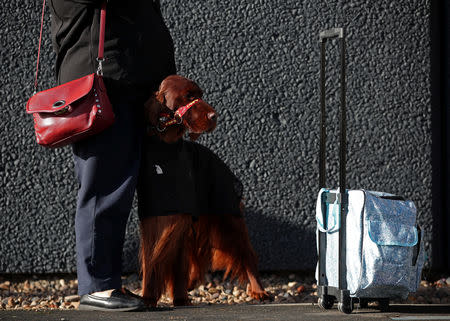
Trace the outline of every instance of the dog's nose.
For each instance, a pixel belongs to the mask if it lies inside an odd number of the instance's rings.
[[[207,115],[208,119],[215,122],[216,120],[217,122],[217,114],[214,112],[209,112]]]

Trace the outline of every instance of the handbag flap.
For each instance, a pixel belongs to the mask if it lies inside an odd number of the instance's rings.
[[[94,83],[95,74],[93,73],[83,77],[37,93],[28,100],[26,107],[26,112],[30,114],[39,112],[54,113],[62,110],[74,102],[88,94],[92,88]]]
[[[411,247],[416,245],[418,241],[418,234],[417,229],[415,226],[400,224],[396,222],[376,221],[369,221],[368,228],[368,233],[371,240],[375,243],[379,245],[386,246],[398,246]]]

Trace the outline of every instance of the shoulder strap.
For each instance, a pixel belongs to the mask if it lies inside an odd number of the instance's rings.
[[[106,8],[107,0],[104,0],[102,4],[100,16],[100,25],[99,38],[98,55],[97,60],[99,64],[97,72],[98,74],[102,74],[102,63],[104,60],[104,39],[105,35],[106,13]],[[44,19],[46,0],[43,0],[42,12],[41,19],[41,23],[39,41],[37,59],[35,76],[34,89],[34,95],[37,91],[38,83],[38,74],[41,48]]]
[[[39,40],[38,51],[36,67],[35,77],[34,90],[34,94],[32,95],[36,94],[38,85],[38,72],[40,57],[40,53],[42,38],[42,32],[43,28],[44,16],[45,10],[46,0],[43,0],[43,5],[42,9],[41,22],[40,33]]]
[[[99,75],[103,75],[102,64],[104,60],[104,46],[105,30],[106,14],[106,10],[107,0],[104,0],[101,7],[100,18],[99,42],[98,51],[97,62],[98,60],[98,68],[97,72]]]

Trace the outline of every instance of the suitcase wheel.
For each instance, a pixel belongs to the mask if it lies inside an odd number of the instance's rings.
[[[327,295],[321,295],[323,296],[319,297],[318,302],[319,307],[323,308],[324,309],[330,309],[333,307],[334,303],[334,297]]]
[[[389,300],[388,298],[386,299],[379,299],[378,302],[378,308],[379,310],[384,312],[389,310]]]
[[[359,301],[359,308],[365,309],[369,307],[368,306],[369,300],[367,299],[360,298]]]
[[[343,303],[345,302],[339,302],[338,305],[338,310],[346,314],[351,314],[353,310],[354,306],[353,300],[351,299],[347,301],[349,302]]]

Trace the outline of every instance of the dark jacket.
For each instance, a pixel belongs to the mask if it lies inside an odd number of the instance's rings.
[[[205,215],[230,215],[241,216],[240,203],[242,197],[243,187],[241,182],[218,156],[205,146],[189,141],[181,140],[173,144],[167,144],[154,137],[149,137],[143,147],[143,153],[138,188],[139,215],[140,219],[150,216],[161,216],[175,214],[189,214],[194,216]]]
[[[141,88],[146,91],[155,90],[159,84],[167,75],[175,73],[174,52],[172,39],[167,28],[164,23],[157,2],[150,0],[135,0],[131,1],[115,0],[109,0],[107,6],[105,45],[104,78],[113,80],[122,84]],[[78,78],[97,71],[97,58],[101,0],[49,0],[49,4],[52,14],[51,25],[52,40],[54,49],[57,54],[56,66],[57,78],[59,84]]]

